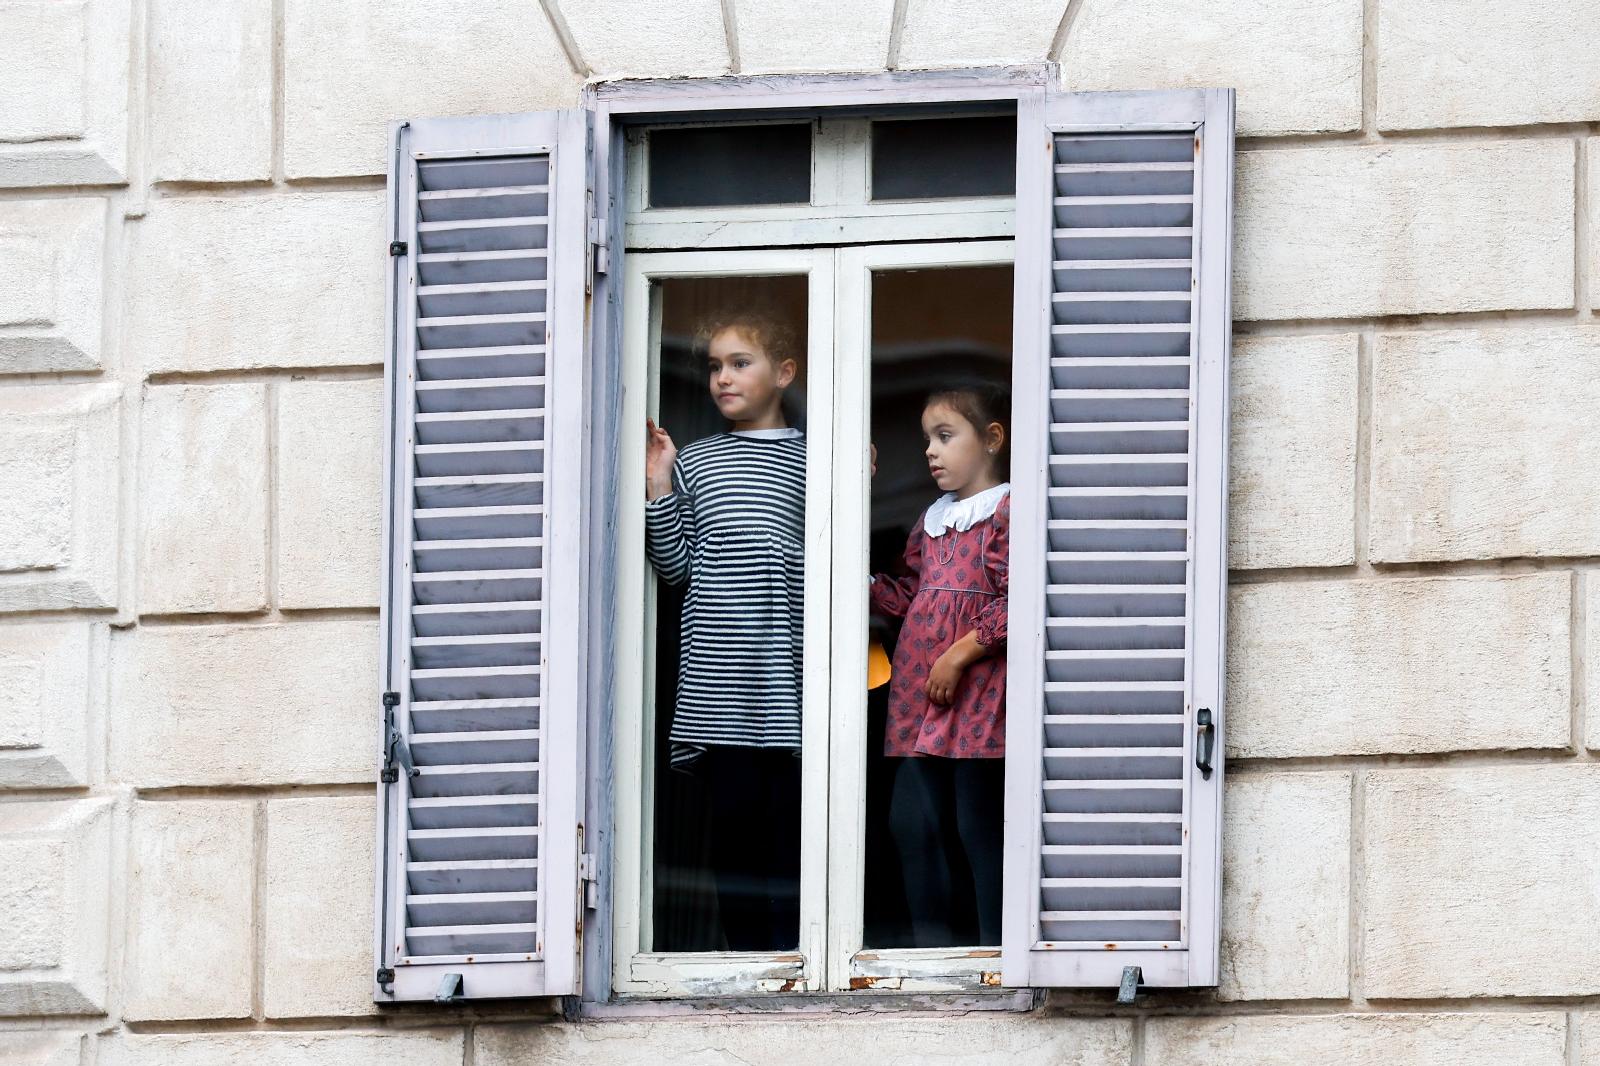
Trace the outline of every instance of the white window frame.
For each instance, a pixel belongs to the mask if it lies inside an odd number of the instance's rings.
[[[659,127],[758,124],[721,115],[714,124],[706,121],[654,124],[627,130],[624,244],[630,250],[683,249],[705,247],[874,244],[937,239],[1004,238],[1014,234],[1015,198],[1011,195],[873,201],[871,186],[871,134],[876,116],[824,116],[812,119],[811,201],[805,204],[672,208],[651,207],[647,202],[649,171],[648,135]],[[978,104],[960,117],[1002,116],[1015,122],[1013,115]],[[939,114],[912,113],[904,119],[947,117]]]
[[[808,276],[806,551],[802,750],[825,754],[828,729],[830,598],[829,547],[833,429],[833,264],[830,250],[754,250],[636,254],[627,258],[623,288],[623,404],[617,440],[623,459],[618,477],[616,670],[614,693],[615,849],[612,860],[613,904],[613,987],[620,994],[675,997],[750,992],[813,991],[821,988],[825,949],[827,769],[824,758],[802,758],[801,813],[800,940],[799,952],[659,952],[648,949],[653,868],[649,812],[654,798],[655,713],[652,685],[654,677],[655,581],[648,571],[644,547],[644,420],[656,417],[660,323],[654,282],[670,278],[779,275]]]
[[[609,307],[591,323],[591,360],[598,368],[615,358],[613,377],[596,383],[597,394],[612,394],[621,429],[598,433],[616,448],[607,459],[611,483],[591,490],[591,505],[613,516],[612,551],[599,565],[614,578],[615,614],[590,630],[609,662],[634,664],[631,675],[619,666],[605,681],[607,716],[591,717],[591,757],[612,768],[611,782],[590,792],[589,820],[611,828],[606,869],[595,896],[603,917],[586,941],[584,1002],[590,1012],[611,1001],[843,992],[853,983],[843,960],[850,935],[820,921],[837,893],[830,885],[838,843],[827,792],[806,787],[822,767],[803,768],[803,841],[824,841],[827,854],[814,865],[802,854],[802,953],[789,958],[738,953],[660,953],[639,951],[646,915],[644,804],[650,801],[643,735],[646,715],[644,680],[656,664],[638,670],[653,630],[643,546],[643,421],[655,402],[648,360],[655,348],[646,278],[757,272],[777,254],[834,257],[833,246],[911,241],[985,242],[984,262],[1008,262],[1017,204],[1012,196],[871,202],[869,116],[905,105],[945,105],[973,115],[1026,106],[1056,80],[1053,66],[854,76],[781,76],[756,80],[613,83],[591,89],[598,141],[595,234],[605,260],[621,262],[596,284]],[[798,109],[814,110],[812,204],[663,210],[645,204],[647,154],[636,127],[779,120]],[[1033,1001],[1030,991],[997,990],[998,952],[934,949],[861,959],[855,985],[887,991],[954,993],[968,1009],[1027,1008]],[[813,494],[834,492],[831,473],[818,476],[819,383],[815,362],[808,366],[808,537]],[[810,634],[814,622],[808,598],[805,738],[831,754],[826,705],[811,709],[846,683],[829,677],[820,700],[812,696]],[[836,355],[838,313],[826,315],[813,297],[809,305],[812,361],[823,336]],[[852,552],[865,629],[865,540]],[[839,542],[831,533],[815,558],[834,566]],[[701,248],[714,229],[719,252],[678,253],[656,250]],[[850,920],[860,940],[860,899]],[[840,629],[832,604],[825,626]],[[821,898],[808,912],[808,890]],[[819,567],[808,565],[808,587]],[[857,369],[867,372],[864,348]]]
[[[1047,98],[1059,98],[1059,74],[1051,63],[1031,67],[851,75],[803,75],[599,84],[585,91],[597,132],[595,214],[591,227],[598,269],[589,342],[596,455],[589,499],[597,528],[618,529],[617,480],[637,467],[638,439],[619,441],[610,423],[627,401],[620,362],[624,329],[622,283],[630,250],[630,223],[637,243],[648,248],[695,247],[704,242],[693,221],[645,211],[629,198],[628,130],[635,125],[759,121],[807,112],[829,117],[867,114],[912,105],[966,108],[990,103],[1016,107],[1019,133],[1017,197],[1010,222],[951,235],[949,208],[928,202],[886,202],[861,242],[1012,236],[1017,227],[1049,226],[1049,128],[1045,123]],[[620,847],[612,826],[624,794],[602,769],[614,766],[611,745],[614,674],[591,668],[590,765],[597,768],[584,813],[599,842],[599,883],[591,887],[591,919],[584,942],[583,1012],[596,1016],[672,1011],[671,1005],[629,1005],[634,996],[612,985],[615,955],[620,951],[610,920],[619,879],[614,862]],[[1108,131],[1170,128],[1175,113],[1199,115],[1230,134],[1225,157],[1231,158],[1233,92],[1229,90],[1176,90],[1157,92],[1073,94],[1072,108],[1083,107],[1089,127]],[[1010,954],[1015,922],[1008,909],[1002,969],[1009,991],[934,993],[941,1004],[970,1010],[1024,1008],[1037,1001],[1033,985],[1116,985],[1126,954],[1106,951],[1088,967],[1052,964],[1035,973]],[[837,236],[839,218],[862,216],[860,203],[749,209],[736,226],[723,226],[718,241],[734,245],[847,244]],[[1231,220],[1231,173],[1211,167],[1205,225],[1215,235],[1205,255],[1212,302],[1221,293],[1222,321],[1206,323],[1207,359],[1226,365],[1226,237]],[[1038,309],[1048,305],[1048,265],[1018,262],[1013,338],[1018,351],[1048,342],[1049,330]],[[1215,947],[1191,954],[1186,973],[1156,966],[1144,983],[1206,985],[1216,981]],[[606,610],[590,611],[589,639],[599,652],[591,661],[614,662],[613,621],[623,602],[608,596]],[[609,536],[591,554],[588,570],[597,596],[611,590],[621,547]],[[927,972],[872,982],[872,992],[841,993],[843,1002],[906,1003],[886,993],[897,984],[902,992],[914,989]],[[1007,836],[1007,882],[1017,862],[1037,870],[1037,842],[1016,844]],[[1217,777],[1220,784],[1226,720],[1219,691],[1215,692]],[[1195,582],[1194,595],[1221,598],[1226,569]],[[1196,682],[1220,686],[1220,665],[1203,664]],[[744,994],[754,1010],[756,988],[725,985],[726,997]],[[1219,424],[1225,449],[1225,406],[1219,421],[1202,429],[1215,446]],[[1035,653],[1025,637],[1008,650],[1012,660]],[[1215,912],[1217,885],[1196,885]],[[807,1010],[829,1001],[812,993],[795,1006]],[[1035,288],[1045,294],[1036,306],[1019,295]],[[978,979],[990,982],[992,960],[984,960]],[[1220,820],[1220,805],[1211,805],[1203,821]],[[1211,832],[1207,845],[1214,861],[1218,834]],[[1008,750],[1008,782],[1017,753]],[[850,191],[837,194],[854,201],[866,195]],[[1008,797],[1008,823],[1016,804]],[[829,944],[829,964],[838,947]],[[813,222],[797,224],[796,213]]]
[[[867,745],[867,705],[868,539],[871,515],[868,467],[871,398],[872,274],[877,270],[1013,265],[1011,241],[964,241],[848,247],[838,251],[836,375],[839,408],[835,427],[833,648],[834,682],[831,704],[829,855],[829,987],[839,991],[873,988],[909,992],[975,992],[1000,984],[1000,944],[926,948],[869,948],[863,942]]]
[[[849,991],[870,988],[914,992],[978,992],[998,984],[1000,945],[863,950],[866,705],[867,444],[870,391],[870,280],[874,269],[1012,264],[1009,240],[805,249],[630,254],[624,272],[622,455],[644,453],[644,418],[656,418],[660,324],[654,282],[670,278],[809,273],[807,559],[801,808],[801,947],[797,953],[659,952],[647,948],[651,921],[655,722],[652,680],[662,665],[654,660],[655,584],[645,561],[643,466],[624,461],[618,480],[618,610],[614,715],[616,849],[613,859],[613,989],[623,995],[676,997],[745,992]]]

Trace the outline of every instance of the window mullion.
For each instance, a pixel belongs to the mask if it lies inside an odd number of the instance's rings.
[[[833,568],[833,612],[832,669],[828,899],[829,908],[828,987],[839,991],[850,988],[851,958],[863,945],[867,722],[866,690],[867,554],[870,502],[867,459],[870,433],[870,291],[867,261],[864,249],[841,249],[836,253],[835,400],[832,564]]]
[[[871,124],[868,119],[850,118],[846,119],[824,119],[817,122],[813,146],[813,188],[812,205],[818,207],[864,206],[870,199],[869,165]]]
[[[823,988],[829,932],[830,754],[831,647],[834,639],[833,567],[831,538],[836,438],[841,428],[834,328],[836,295],[833,251],[820,249],[811,253],[808,317],[809,348],[805,378],[807,455],[806,498],[806,563],[803,649],[800,918],[800,949],[805,961],[805,981],[808,989]]]

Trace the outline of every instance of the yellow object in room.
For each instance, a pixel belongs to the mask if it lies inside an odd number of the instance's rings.
[[[868,661],[868,689],[872,690],[882,686],[890,680],[892,672],[890,662],[882,645],[875,640],[869,644]]]

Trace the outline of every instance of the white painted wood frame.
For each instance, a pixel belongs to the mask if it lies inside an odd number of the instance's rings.
[[[873,201],[871,185],[872,117],[823,117],[812,119],[811,200],[803,204],[669,208],[650,207],[646,200],[649,177],[648,135],[657,125],[628,131],[625,245],[630,250],[686,249],[721,247],[876,244],[892,242],[1010,237],[1013,231],[1015,199],[1007,195]],[[960,116],[1010,116],[976,103]],[[943,117],[919,112],[903,119]]]
[[[624,81],[596,84],[584,90],[584,105],[593,110],[596,138],[591,236],[610,269],[596,274],[589,351],[594,393],[593,469],[603,473],[590,482],[589,504],[595,529],[627,530],[622,495],[642,500],[642,432],[622,410],[640,411],[638,392],[627,385],[624,350],[632,330],[625,327],[624,289],[623,280],[639,252],[627,251],[628,187],[643,188],[628,165],[627,136],[631,128],[677,122],[748,121],[804,115],[825,119],[863,115],[904,106],[1000,104],[1038,112],[1038,101],[1059,78],[1053,63],[961,70]],[[614,919],[638,881],[618,872],[617,863],[637,854],[619,835],[639,794],[626,794],[612,772],[624,755],[612,749],[620,672],[598,668],[590,672],[590,764],[596,767],[584,814],[598,845],[597,909],[586,927],[582,1011],[601,1015],[613,999],[635,999],[616,978],[637,948],[638,925],[621,934]],[[619,661],[617,619],[625,618],[636,595],[619,587],[629,558],[643,565],[640,544],[626,545],[615,535],[591,546],[590,574],[595,597],[604,604],[587,615],[594,663]],[[969,233],[951,234],[949,209],[927,201],[910,208],[908,221],[890,221],[877,239],[899,234],[918,237],[1005,236],[1005,222],[992,219]],[[782,244],[780,228],[758,233],[765,218],[740,227],[749,239]],[[725,971],[713,984],[733,996],[760,990],[755,983],[724,982]],[[821,205],[832,215],[821,231],[835,234],[850,209]],[[640,492],[614,493],[611,486],[636,470]],[[790,240],[810,240],[817,234],[784,219]],[[992,996],[952,998],[976,1010],[993,1007]],[[858,193],[836,178],[832,200],[854,199]],[[814,198],[830,199],[826,176],[814,186]],[[623,434],[614,435],[605,421],[622,417]]]
[[[1000,944],[911,949],[863,948],[867,731],[868,542],[870,527],[869,439],[871,431],[872,274],[877,270],[924,269],[1012,264],[1012,244],[1008,241],[965,241],[842,248],[837,253],[837,404],[833,516],[834,560],[829,846],[829,987],[836,990],[871,988],[909,992],[979,991],[998,984]],[[930,483],[929,500],[937,494]]]
[[[831,615],[830,561],[834,408],[833,256],[830,250],[799,249],[629,254],[623,282],[622,408],[615,437],[621,458],[617,473],[616,596],[612,744],[615,841],[612,856],[612,982],[615,993],[632,996],[691,997],[736,993],[816,991],[822,987],[825,953],[827,820],[827,756]],[[644,466],[646,417],[654,418],[659,332],[656,280],[669,278],[798,275],[808,277],[807,425],[806,560],[803,653],[800,912],[800,951],[769,954],[742,952],[659,952],[649,949],[654,735],[653,663],[655,579],[644,554]]]

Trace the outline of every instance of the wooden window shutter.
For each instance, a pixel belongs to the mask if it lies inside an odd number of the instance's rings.
[[[588,126],[582,111],[401,122],[393,132],[390,176],[391,346],[386,378],[390,426],[385,534],[383,778],[380,795],[376,999],[386,1001],[557,995],[577,992],[580,907],[582,748],[580,579],[584,416],[584,317],[589,258],[587,224]]]
[[[1019,143],[1015,408],[1003,978],[1011,986],[1111,986],[1133,965],[1150,986],[1213,986],[1218,974],[1226,538],[1225,532],[1233,118],[1231,90],[1055,94],[1023,103]]]

